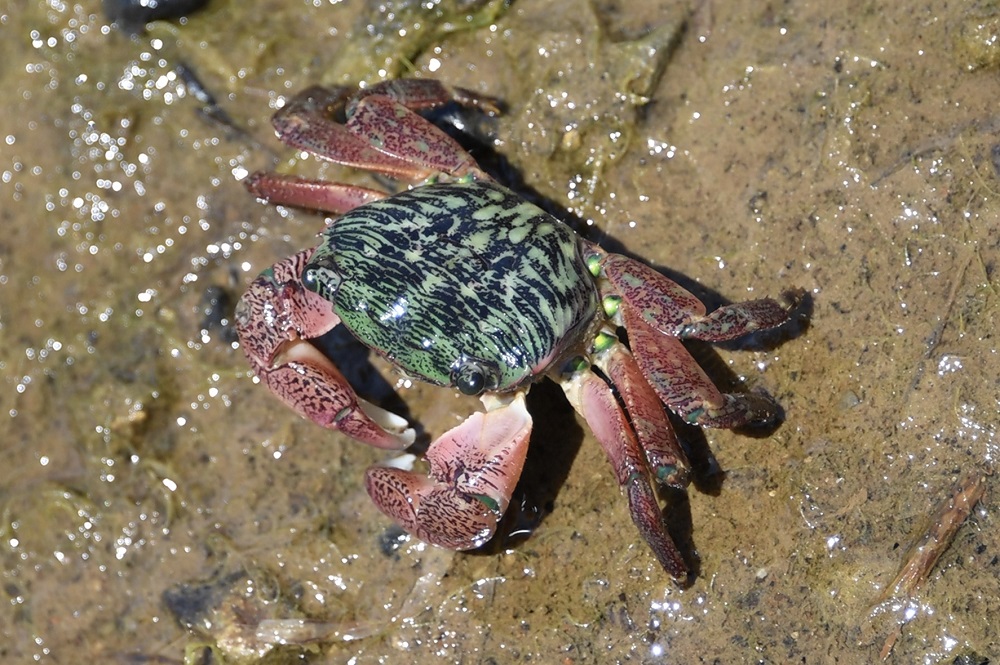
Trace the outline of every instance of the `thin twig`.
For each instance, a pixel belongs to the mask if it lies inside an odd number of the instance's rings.
[[[898,573],[879,597],[876,606],[880,605],[890,598],[901,600],[909,600],[926,580],[943,553],[949,548],[958,530],[968,517],[984,493],[987,473],[979,470],[969,473],[942,502],[924,533],[908,550]],[[902,623],[898,623],[887,637],[880,653],[880,657],[883,661],[889,656],[895,643],[902,634]]]

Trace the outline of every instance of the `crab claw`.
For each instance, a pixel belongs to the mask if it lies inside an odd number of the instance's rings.
[[[268,388],[288,405],[306,418],[326,428],[336,430],[367,444],[386,449],[404,449],[415,441],[415,433],[406,420],[355,395],[348,382],[332,362],[310,343],[300,340],[286,342],[274,363],[274,368],[261,375]]]
[[[450,549],[465,550],[480,547],[492,537],[505,510],[521,472],[527,450],[532,421],[525,405],[523,393],[519,393],[506,404],[488,403],[486,412],[477,412],[432,443],[426,455],[431,468],[428,476],[389,466],[373,466],[366,473],[366,489],[377,507],[422,541]]]
[[[256,375],[269,390],[302,416],[324,427],[339,431],[360,441],[380,448],[401,449],[413,443],[416,434],[404,419],[367,402],[356,395],[346,379],[333,363],[307,340],[324,334],[340,323],[329,302],[304,288],[298,276],[313,250],[307,250],[276,264],[256,278],[239,302],[235,313],[237,332],[243,349]]]

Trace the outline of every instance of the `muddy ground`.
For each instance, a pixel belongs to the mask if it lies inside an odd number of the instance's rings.
[[[215,0],[188,20],[155,22],[133,37],[109,27],[98,2],[5,2],[0,20],[0,401],[4,416],[0,478],[0,654],[5,662],[419,662],[864,663],[979,663],[1000,658],[1000,549],[990,471],[998,453],[997,259],[1000,234],[999,6],[995,3],[763,3],[744,0],[626,3],[571,0],[447,4]],[[228,322],[235,300],[258,270],[312,242],[322,217],[258,204],[238,182],[249,170],[278,168],[373,185],[365,175],[300,159],[273,138],[267,118],[287,96],[309,84],[367,81],[404,74],[438,78],[504,99],[508,113],[486,124],[501,168],[594,241],[643,258],[714,304],[804,288],[810,300],[788,328],[745,344],[693,348],[714,379],[729,390],[765,388],[784,405],[784,423],[767,432],[680,431],[696,462],[696,483],[667,497],[674,532],[698,570],[687,589],[673,584],[638,537],[601,451],[553,386],[540,386],[530,401],[538,424],[511,531],[531,531],[482,553],[453,554],[402,536],[370,505],[362,485],[363,469],[386,455],[299,420],[253,382]],[[472,407],[443,390],[379,380],[358,350],[340,353],[364,393],[404,409],[431,434],[452,426]],[[934,549],[934,529],[951,520],[958,530],[923,584],[897,587],[894,577],[914,554]],[[947,500],[963,480],[986,490],[968,519]],[[219,102],[210,109],[180,67],[184,65]]]

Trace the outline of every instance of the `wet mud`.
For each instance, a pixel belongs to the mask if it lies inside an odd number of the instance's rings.
[[[329,3],[213,1],[189,18],[153,22],[134,35],[111,28],[98,3],[49,2],[8,2],[0,18],[0,343],[3,467],[0,471],[0,656],[6,662],[536,662],[740,663],[982,662],[999,658],[1000,539],[994,521],[1000,364],[997,337],[1000,188],[998,7],[993,3],[868,3],[646,2],[640,10],[622,2]],[[309,84],[372,81],[399,75],[431,77],[502,98],[508,113],[485,124],[498,167],[521,189],[603,246],[644,259],[713,305],[804,288],[810,305],[788,329],[739,344],[691,347],[714,380],[728,390],[765,389],[782,404],[785,421],[767,433],[678,429],[695,462],[696,480],[686,493],[663,495],[676,536],[697,566],[689,587],[675,586],[639,538],[602,452],[556,388],[541,385],[529,400],[537,426],[508,538],[486,552],[457,554],[423,545],[399,532],[370,505],[362,483],[364,469],[386,455],[297,419],[253,381],[231,329],[232,305],[256,272],[312,242],[323,217],[256,203],[238,181],[250,171],[269,167],[379,187],[369,176],[297,156],[274,139],[267,119],[284,99]],[[378,373],[362,351],[340,338],[329,342],[359,389],[437,434],[463,419],[476,402]]]

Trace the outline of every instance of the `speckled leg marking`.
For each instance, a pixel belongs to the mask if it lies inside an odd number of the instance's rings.
[[[314,250],[306,250],[276,264],[256,278],[236,307],[236,323],[241,345],[255,373],[270,390],[299,414],[327,428],[341,431],[354,438],[381,448],[402,449],[414,441],[414,431],[408,428],[405,420],[357,397],[346,380],[333,364],[306,340],[326,333],[340,323],[328,302],[303,287],[298,276]]]
[[[766,298],[736,303],[720,307],[703,318],[691,321],[681,326],[677,332],[680,338],[716,342],[734,339],[758,331],[777,327],[789,321],[789,314],[798,304],[802,296],[794,292],[785,292],[779,300]]]
[[[494,113],[500,112],[497,100],[459,88],[447,87],[437,81],[405,79],[379,83],[360,94],[354,89],[343,87],[326,88],[315,86],[298,93],[271,119],[276,133],[287,145],[343,165],[373,171],[415,182],[441,174],[454,178],[467,176],[489,179],[459,144],[438,128],[423,119],[413,111],[432,109],[452,102]],[[257,172],[248,177],[244,184],[254,195],[271,203],[301,207],[342,214],[362,205],[388,197],[385,193],[361,187],[267,172]],[[337,116],[343,113],[347,122],[339,122]]]
[[[459,87],[446,85],[440,81],[432,79],[414,79],[396,79],[379,82],[357,94],[354,99],[360,100],[368,96],[379,95],[388,97],[399,102],[408,108],[415,111],[431,110],[452,101],[469,108],[475,108],[490,115],[495,115],[501,113],[501,103],[496,98],[484,95]],[[346,110],[349,116],[353,110],[353,105],[349,103]]]
[[[570,380],[563,382],[563,387],[570,402],[587,423],[601,444],[614,470],[619,484],[627,496],[633,521],[663,568],[676,579],[684,580],[688,573],[687,565],[668,532],[658,503],[650,483],[646,457],[629,422],[608,385],[594,373],[584,371],[575,373]]]
[[[777,327],[788,321],[790,312],[798,303],[800,296],[792,292],[783,294],[781,302],[768,298],[737,303],[721,307],[707,315],[705,305],[692,294],[650,267],[621,255],[607,254],[601,262],[605,275],[628,306],[638,312],[644,322],[664,334],[685,339],[697,339],[712,342],[731,340],[759,330]]]
[[[445,548],[463,550],[480,547],[492,537],[507,506],[523,466],[531,430],[532,420],[525,406],[523,394],[518,394],[508,405],[492,405],[486,413],[476,413],[432,443],[426,455],[431,468],[428,476],[392,467],[374,466],[366,473],[366,489],[378,508],[420,539]]]
[[[753,423],[765,423],[771,421],[778,412],[778,406],[768,397],[761,394],[722,394],[678,339],[661,333],[645,323],[635,310],[623,307],[623,315],[631,346],[642,373],[664,403],[687,422],[705,427],[731,428]]]
[[[349,130],[346,125],[336,121],[332,115],[342,107],[343,99],[339,88],[330,89],[314,86],[304,90],[291,99],[271,120],[278,136],[289,146],[347,166],[364,169],[371,169],[391,176],[415,181],[424,179],[433,173],[432,169],[381,152],[369,144],[368,140]]]
[[[461,89],[448,88],[437,82],[402,80],[374,86],[344,109],[346,101],[343,88],[311,87],[296,95],[274,117],[272,122],[278,135],[288,145],[340,164],[373,171],[415,182],[435,175],[487,177],[458,143],[432,124],[425,121],[415,111],[435,108],[451,102],[497,111],[495,101]],[[340,123],[335,115],[345,112],[346,122]]]
[[[457,142],[435,126],[429,123],[400,103],[388,97],[373,95],[361,99],[346,125],[349,130],[367,139],[371,146],[388,155],[409,161],[412,165],[431,169],[432,173],[460,177],[471,174],[478,178],[486,178],[475,161]]]
[[[269,172],[256,172],[243,181],[247,189],[257,197],[269,203],[312,209],[335,214],[343,214],[362,205],[386,198],[387,194],[381,191],[350,185]]]
[[[782,302],[767,298],[724,306],[707,316],[704,304],[690,293],[648,266],[621,255],[606,254],[597,248],[591,248],[592,255],[598,258],[600,273],[610,283],[612,291],[622,299],[615,319],[628,330],[631,347],[642,373],[665,404],[688,422],[702,426],[728,428],[771,421],[779,411],[778,406],[769,396],[756,393],[733,395],[720,392],[680,342],[680,338],[693,338],[708,341],[722,341],[736,338],[758,330],[776,327],[788,321],[790,312],[798,303],[801,295],[790,292],[783,295]]]
[[[689,464],[659,397],[643,376],[638,364],[623,344],[614,344],[610,349],[594,356],[593,362],[611,381],[623,403],[627,414],[657,483],[674,487],[687,487]]]

